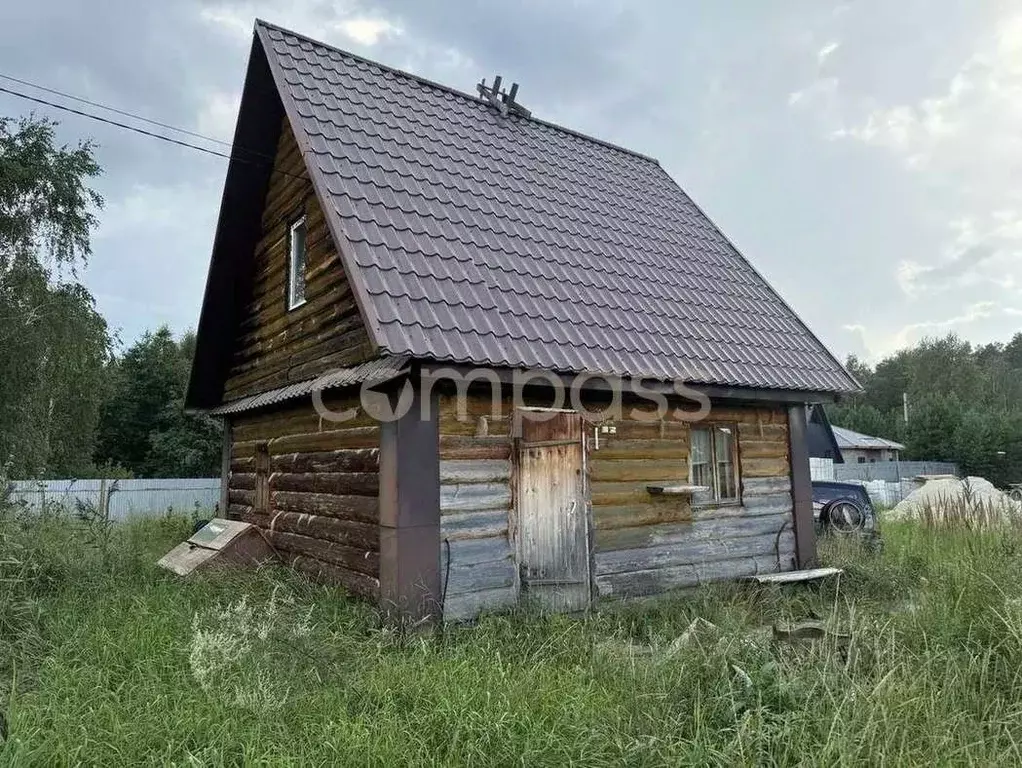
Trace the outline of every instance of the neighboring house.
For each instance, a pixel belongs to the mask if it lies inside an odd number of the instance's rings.
[[[808,417],[807,440],[809,457],[820,459],[828,459],[838,464],[843,463],[844,459],[833,428],[826,413],[825,407],[821,404],[811,404],[807,411]]]
[[[277,551],[297,568],[373,600],[398,619],[463,618],[531,599],[551,609],[584,610],[594,599],[641,596],[710,581],[809,565],[816,560],[806,434],[806,405],[857,390],[857,383],[655,160],[528,116],[511,98],[471,96],[257,21],[206,288],[187,406],[224,416],[224,503],[227,516],[260,525]],[[691,423],[635,395],[615,393],[640,384],[670,407],[693,411],[693,399],[712,405],[706,418]],[[415,406],[394,419],[380,418],[384,406],[402,402]],[[490,378],[459,390],[454,382],[467,374]],[[524,388],[515,373],[523,368],[542,376]],[[575,393],[573,409],[556,399],[566,386]],[[604,407],[620,400],[620,413],[608,415]],[[368,382],[377,395],[359,398]]]
[[[833,425],[832,429],[838,445],[846,463],[867,463],[894,462],[899,460],[901,452],[905,450],[905,446],[899,443],[882,438],[870,436]]]

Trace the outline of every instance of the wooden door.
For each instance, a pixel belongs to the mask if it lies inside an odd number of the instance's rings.
[[[518,553],[523,597],[545,611],[579,611],[588,607],[590,600],[589,524],[588,497],[585,480],[582,424],[580,415],[573,411],[523,409],[516,414],[518,429],[518,473],[516,487],[516,505],[518,520]],[[544,420],[529,419],[530,414],[535,414]]]

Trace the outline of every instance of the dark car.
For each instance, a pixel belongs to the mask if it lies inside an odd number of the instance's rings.
[[[862,485],[832,481],[812,481],[814,512],[818,533],[858,534],[872,538],[879,536],[879,529],[877,515],[868,494]]]

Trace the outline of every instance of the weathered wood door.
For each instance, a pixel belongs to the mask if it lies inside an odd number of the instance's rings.
[[[516,505],[518,520],[518,552],[523,594],[527,600],[548,611],[578,611],[588,607],[590,599],[589,520],[584,462],[582,421],[578,412],[523,409],[517,413],[518,435],[518,473],[516,487]]]

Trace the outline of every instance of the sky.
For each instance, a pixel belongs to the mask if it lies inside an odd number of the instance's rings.
[[[924,337],[954,332],[975,343],[1006,341],[1022,327],[1022,4],[1003,0],[689,0],[522,0],[518,2],[387,0],[280,0],[139,2],[135,0],[36,0],[6,8],[0,15],[0,74],[31,81],[223,141],[232,137],[255,17],[259,17],[328,43],[466,91],[497,73],[520,84],[518,100],[543,118],[656,157],[841,360],[851,353],[873,362]],[[81,276],[123,345],[164,323],[179,333],[196,326],[227,161],[1,94],[0,115],[42,114],[59,120],[61,140],[93,139],[104,173],[96,186],[105,198],[89,264]],[[0,86],[59,101],[52,96],[0,79]],[[224,146],[188,138],[220,152]]]

